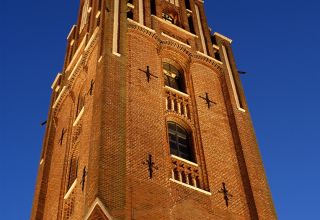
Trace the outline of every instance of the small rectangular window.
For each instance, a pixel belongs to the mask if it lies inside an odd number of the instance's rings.
[[[191,33],[195,34],[195,31],[193,21],[192,15],[191,14],[188,18],[188,20],[190,31]]]
[[[190,0],[185,0],[186,9],[191,10]]]
[[[99,0],[98,3],[98,11],[101,11],[102,5],[102,0]]]
[[[128,10],[127,13],[127,18],[132,19],[133,19],[133,10],[130,8],[126,9]]]
[[[155,0],[150,0],[150,3],[151,15],[156,15],[156,7]]]

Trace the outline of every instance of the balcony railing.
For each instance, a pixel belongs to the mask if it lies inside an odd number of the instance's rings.
[[[199,168],[197,164],[176,156],[175,155],[171,155],[172,165],[172,179],[188,185],[193,187],[201,189],[202,188],[200,182],[199,172]]]
[[[190,100],[189,95],[181,92],[177,90],[171,88],[167,86],[165,86],[166,107],[166,111],[169,112],[173,112],[182,116],[188,119],[191,119],[190,112]]]

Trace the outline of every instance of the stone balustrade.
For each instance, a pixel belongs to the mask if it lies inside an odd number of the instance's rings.
[[[171,112],[173,112],[187,118],[187,119],[191,119],[190,112],[190,99],[188,94],[183,93],[179,91],[166,86],[165,88],[166,100],[166,111]]]

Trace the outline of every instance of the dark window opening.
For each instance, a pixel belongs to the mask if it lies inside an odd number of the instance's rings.
[[[211,40],[212,44],[217,45],[216,37],[212,35],[211,36]]]
[[[101,11],[102,5],[102,0],[99,0],[98,3],[98,10]]]
[[[155,0],[151,0],[150,3],[151,11],[151,15],[156,15],[156,7]]]
[[[217,60],[221,61],[221,59],[219,51],[216,51],[214,54],[214,58]]]
[[[127,14],[127,18],[132,19],[133,19],[133,13],[132,9],[128,9]]]
[[[166,21],[173,24],[175,23],[174,20],[173,16],[170,15],[166,13],[162,13],[162,18]]]
[[[190,0],[185,0],[186,9],[191,10]]]
[[[168,122],[169,143],[170,147],[170,154],[172,154],[182,158],[190,161],[194,161],[194,157],[193,155],[191,137],[185,129],[178,124],[174,122]]]
[[[163,63],[163,68],[165,85],[180,91],[183,92],[185,92],[185,88],[184,79],[183,73],[180,71],[174,66],[168,63]]]
[[[195,34],[195,31],[193,23],[193,19],[191,15],[188,17],[188,21],[190,30],[191,33]]]

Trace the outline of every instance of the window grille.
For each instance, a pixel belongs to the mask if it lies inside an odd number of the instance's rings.
[[[185,159],[189,161],[194,161],[193,151],[192,150],[191,137],[188,133],[183,127],[178,124],[174,122],[168,122],[168,132],[170,149],[170,153],[179,157]]]

